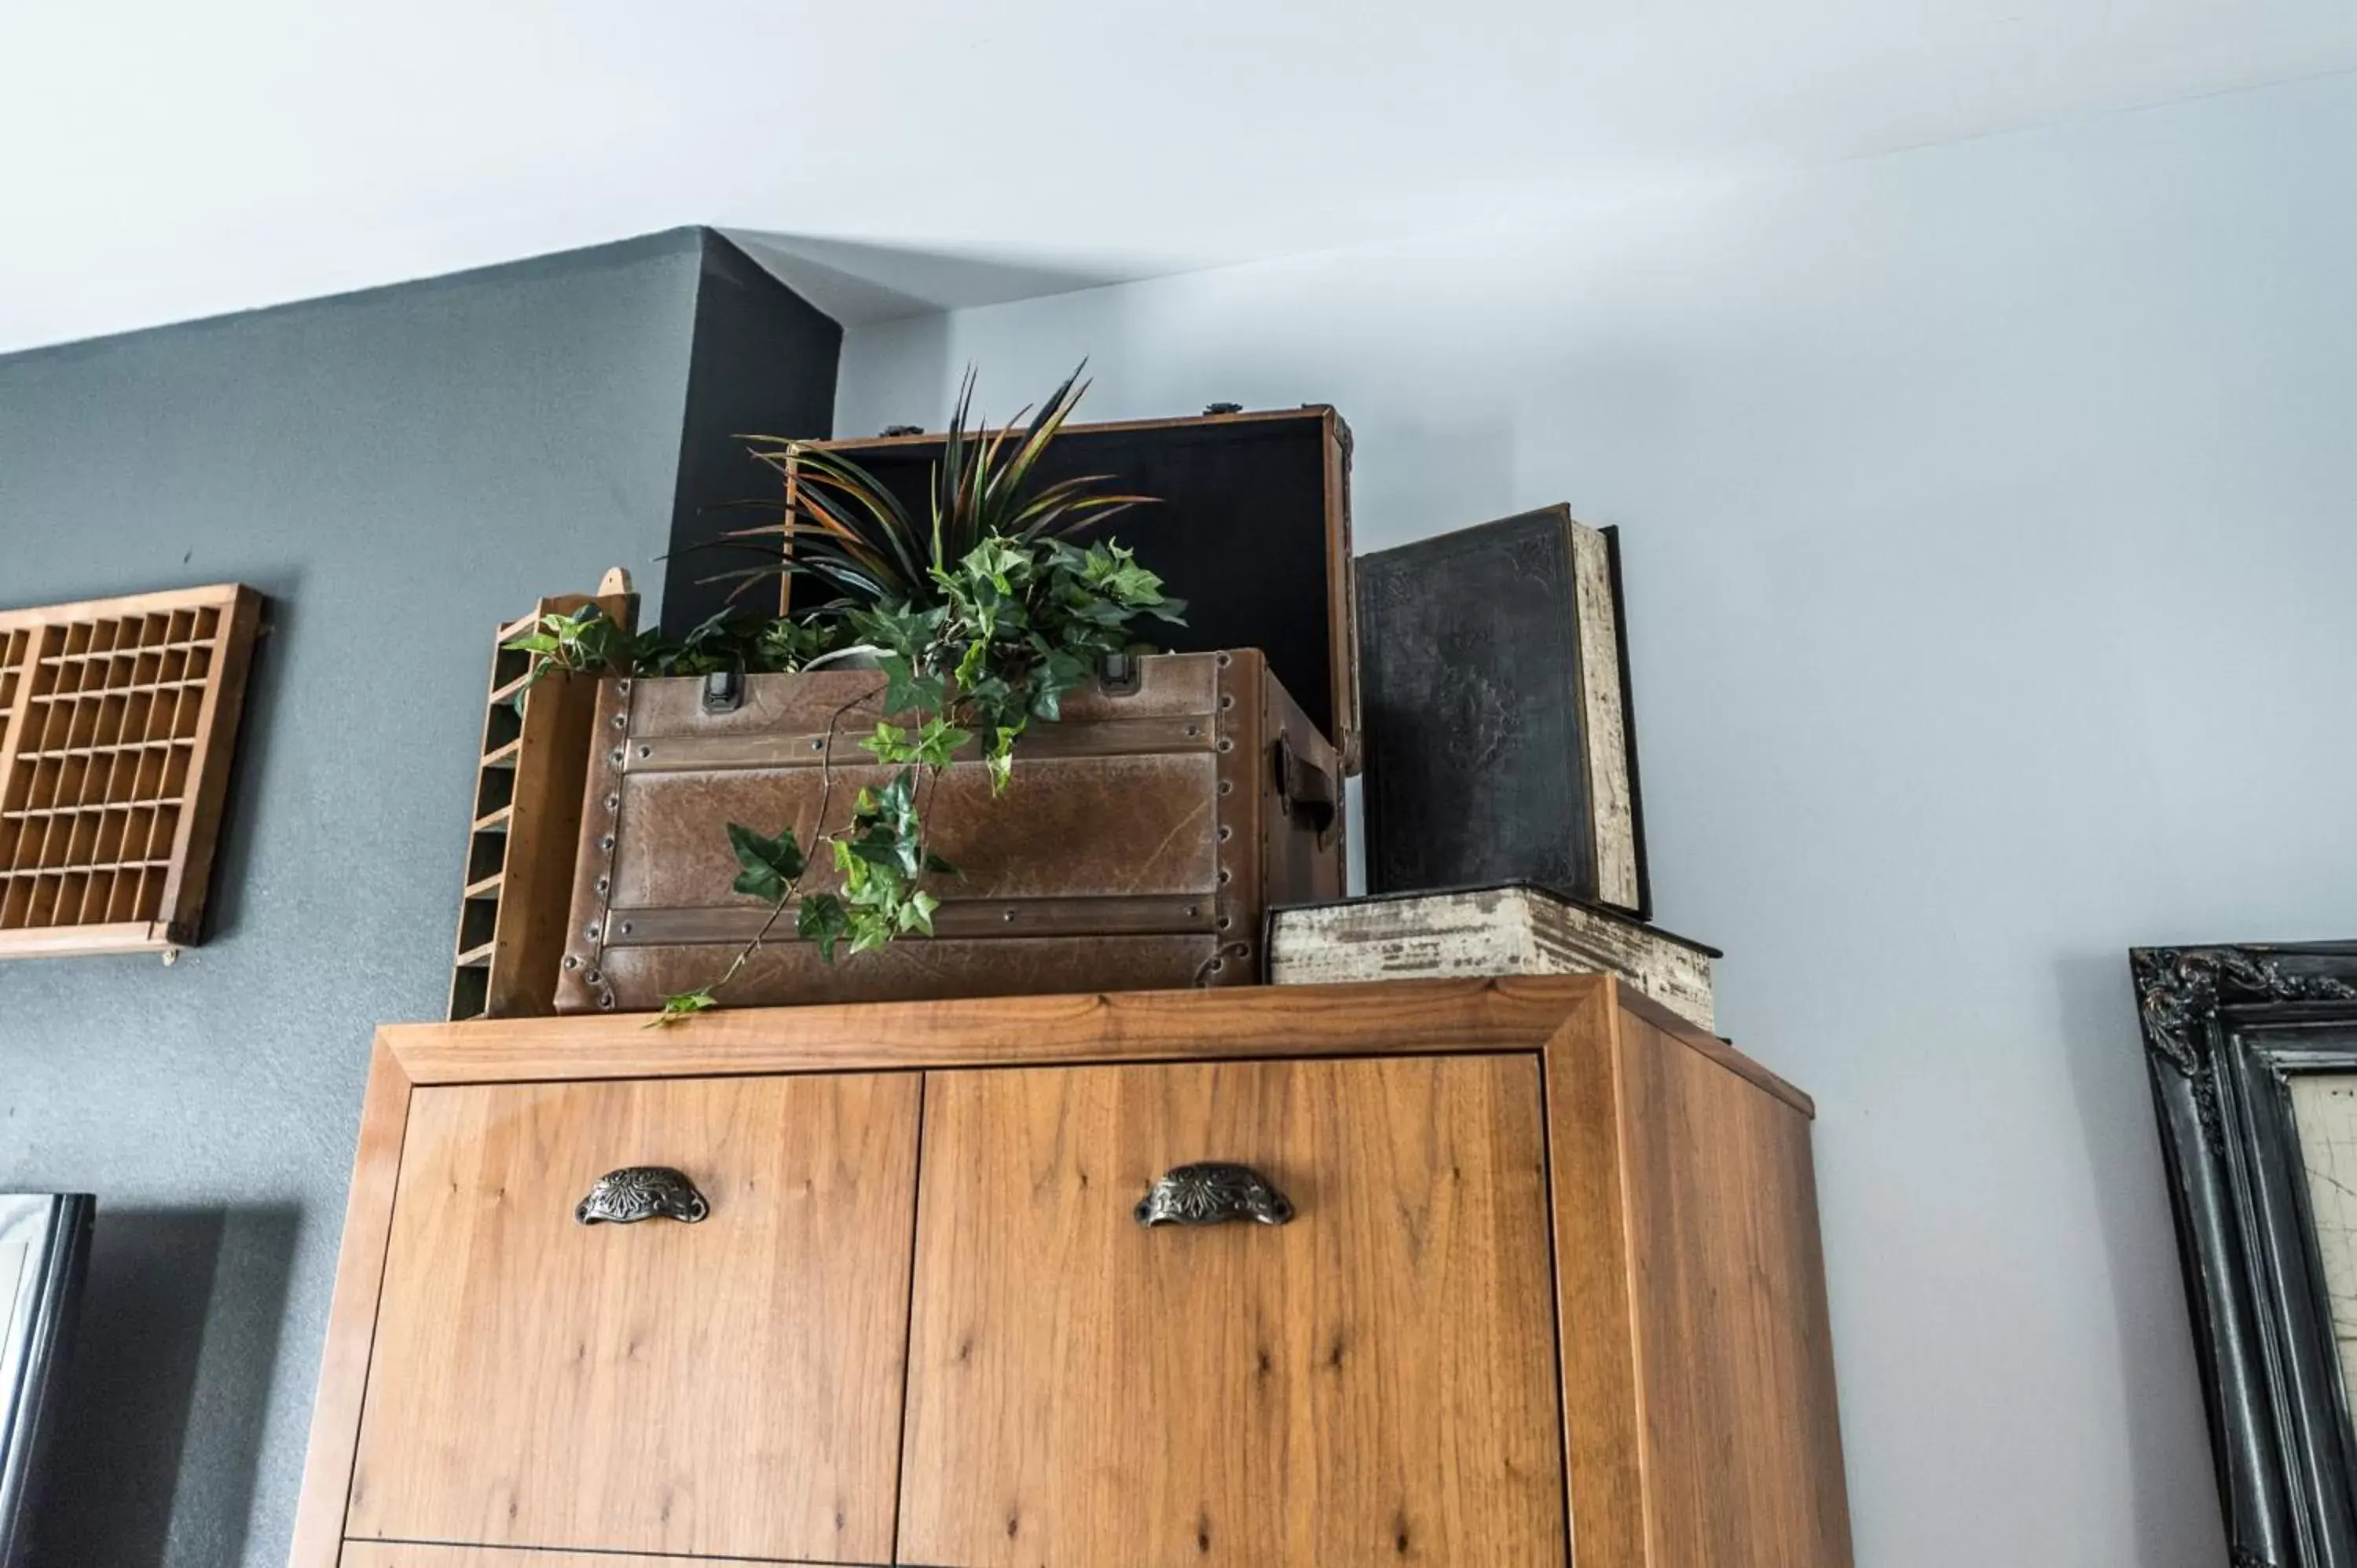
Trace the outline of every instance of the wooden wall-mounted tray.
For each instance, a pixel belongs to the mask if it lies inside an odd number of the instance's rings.
[[[226,585],[0,612],[0,958],[174,950],[198,941],[262,596],[250,587]]]

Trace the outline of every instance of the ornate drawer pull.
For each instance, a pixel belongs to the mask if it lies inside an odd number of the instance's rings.
[[[1171,1224],[1199,1226],[1246,1219],[1268,1226],[1284,1225],[1295,1217],[1292,1202],[1252,1167],[1226,1162],[1200,1162],[1178,1165],[1157,1181],[1134,1209],[1137,1223],[1149,1227]]]
[[[637,1166],[616,1169],[598,1178],[574,1213],[577,1222],[586,1226],[604,1222],[626,1224],[656,1218],[667,1218],[685,1223],[700,1222],[709,1214],[709,1203],[683,1173],[666,1166]]]

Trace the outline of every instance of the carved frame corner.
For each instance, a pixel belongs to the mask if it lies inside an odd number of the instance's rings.
[[[2315,1313],[2284,1282],[2303,1277],[2306,1251],[2286,1216],[2284,1163],[2298,1152],[2281,1097],[2309,1047],[2284,1044],[2302,1025],[2357,1025],[2357,941],[2302,944],[2212,944],[2132,949],[2130,967],[2166,1165],[2233,1568],[2357,1568],[2357,1493],[2317,1482],[2345,1465],[2347,1416],[2331,1412],[2287,1369],[2302,1355],[2314,1359]]]

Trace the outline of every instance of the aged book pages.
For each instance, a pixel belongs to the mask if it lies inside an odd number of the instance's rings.
[[[1383,979],[1610,972],[1706,1031],[1716,1031],[1711,950],[1526,886],[1432,894],[1372,898],[1279,909],[1270,923],[1269,973],[1272,983],[1325,983]]]
[[[1619,655],[1620,634],[1611,576],[1609,545],[1599,530],[1574,521],[1569,526],[1577,612],[1579,667],[1577,692],[1586,709],[1582,729],[1599,902],[1631,909],[1642,908],[1631,784],[1629,772],[1628,723]]]

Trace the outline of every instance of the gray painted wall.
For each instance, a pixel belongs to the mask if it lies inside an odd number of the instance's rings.
[[[837,427],[939,421],[961,366],[981,364],[985,408],[1005,414],[1091,354],[1099,418],[1330,400],[1356,427],[1359,542],[1379,546],[1563,499],[1589,522],[1622,524],[1653,873],[1663,923],[1727,948],[1720,1018],[1741,1045],[1812,1091],[1859,1560],[1864,1568],[2208,1568],[2225,1561],[2124,952],[2135,942],[2357,936],[2357,79],[2345,77],[1872,161],[1624,209],[1545,215],[1492,232],[1269,263],[852,330]]]
[[[102,1203],[80,1368],[43,1541],[42,1568],[283,1564],[299,1477],[371,1032],[378,1021],[441,1015],[491,628],[544,593],[590,587],[605,566],[626,564],[652,596],[672,512],[701,240],[684,231],[484,273],[0,360],[0,603],[19,605],[234,578],[274,596],[276,630],[261,647],[214,902],[216,937],[167,970],[151,957],[0,964],[0,1188],[91,1189]]]

